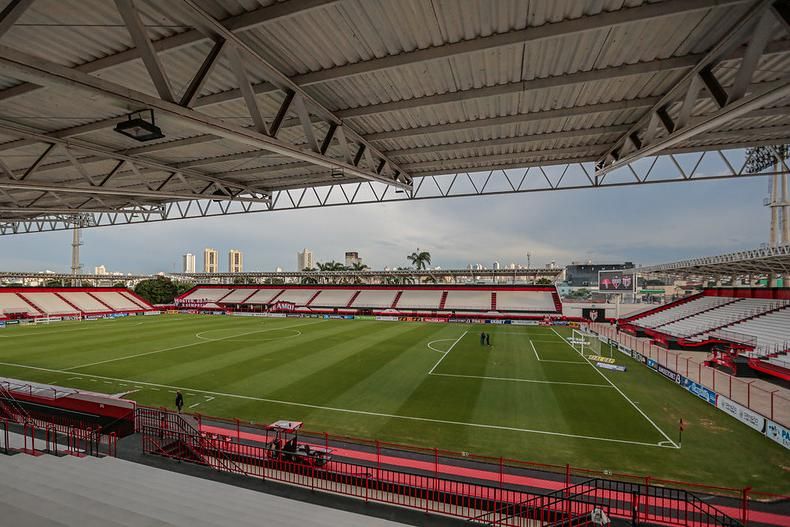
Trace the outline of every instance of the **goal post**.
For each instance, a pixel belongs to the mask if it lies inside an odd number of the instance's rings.
[[[601,356],[603,351],[609,351],[604,349],[609,346],[603,346],[600,340],[596,336],[573,329],[571,336],[568,340],[573,349],[585,357],[590,355]]]

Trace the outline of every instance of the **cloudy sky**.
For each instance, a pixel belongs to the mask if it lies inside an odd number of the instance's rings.
[[[432,200],[407,203],[376,204],[179,221],[85,230],[82,260],[85,271],[102,264],[112,271],[149,273],[180,270],[180,256],[185,252],[196,253],[201,267],[203,247],[209,246],[220,250],[221,270],[225,270],[228,249],[237,248],[245,253],[245,270],[296,269],[296,252],[304,247],[311,249],[318,261],[341,260],[346,249],[359,251],[365,263],[374,268],[406,265],[405,255],[419,248],[431,252],[434,264],[446,268],[464,267],[469,263],[526,263],[526,252],[531,253],[532,264],[542,265],[555,259],[559,265],[577,261],[656,263],[756,247],[768,240],[769,212],[761,203],[768,190],[768,178],[752,178],[744,180],[677,183],[632,187]],[[0,237],[0,270],[40,270],[67,271],[70,266],[70,232]]]

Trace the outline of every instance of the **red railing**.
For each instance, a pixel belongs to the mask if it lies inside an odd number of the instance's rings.
[[[332,460],[319,464],[304,454],[283,452],[262,441],[260,445],[243,444],[229,436],[201,433],[181,415],[164,409],[138,408],[137,423],[144,452],[207,465],[217,470],[268,480],[273,480],[317,490],[472,520],[480,523],[510,526],[525,526],[535,519],[549,524],[586,525],[595,509],[619,517],[669,525],[703,527],[737,527],[741,523],[686,490],[656,485],[657,481],[643,478],[633,481],[619,481],[591,477],[583,483],[570,484],[572,470],[565,466],[566,484],[556,491],[543,494],[503,483],[506,468],[500,459],[501,480],[496,484],[473,483],[470,478],[452,479],[439,471],[438,449],[433,451],[436,459],[434,471],[416,473],[374,465]]]
[[[732,487],[719,486],[660,478],[652,476],[608,471],[574,466],[544,463],[417,446],[306,430],[300,430],[301,439],[317,446],[334,447],[343,443],[357,449],[353,452],[370,452],[359,464],[374,467],[398,463],[398,457],[409,460],[409,465],[415,469],[448,479],[470,477],[490,481],[499,487],[524,485],[524,479],[537,478],[548,484],[545,488],[547,492],[563,486],[570,486],[575,480],[605,477],[614,480],[650,486],[654,485],[686,490],[696,493],[732,498],[741,501],[746,494],[751,500],[767,502],[789,500],[789,496]],[[224,424],[221,436],[237,442],[255,435],[267,443],[273,438],[264,425],[248,421],[211,416],[195,416],[204,426],[208,423]],[[738,516],[744,518],[748,511],[748,505],[738,510]],[[462,465],[471,476],[466,476],[454,470]],[[563,476],[559,480],[556,475]]]

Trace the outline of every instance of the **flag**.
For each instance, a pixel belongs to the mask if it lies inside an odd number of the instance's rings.
[[[684,431],[684,423],[682,418],[680,418],[679,423],[679,429],[681,432]]]

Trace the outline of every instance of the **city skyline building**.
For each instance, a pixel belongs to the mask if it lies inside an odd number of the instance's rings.
[[[196,258],[194,254],[190,253],[185,253],[182,257],[182,272],[187,273],[196,273]]]
[[[212,248],[204,248],[204,259],[203,272],[208,273],[214,273],[218,272],[218,251]]]
[[[314,257],[312,252],[305,247],[302,252],[297,252],[297,271],[301,271],[307,268],[314,268]]]
[[[243,253],[236,249],[230,249],[228,256],[228,272],[233,273],[239,273],[243,272]]]
[[[346,251],[345,254],[345,267],[352,267],[356,264],[359,264],[363,261],[360,257],[358,252],[354,251]]]

